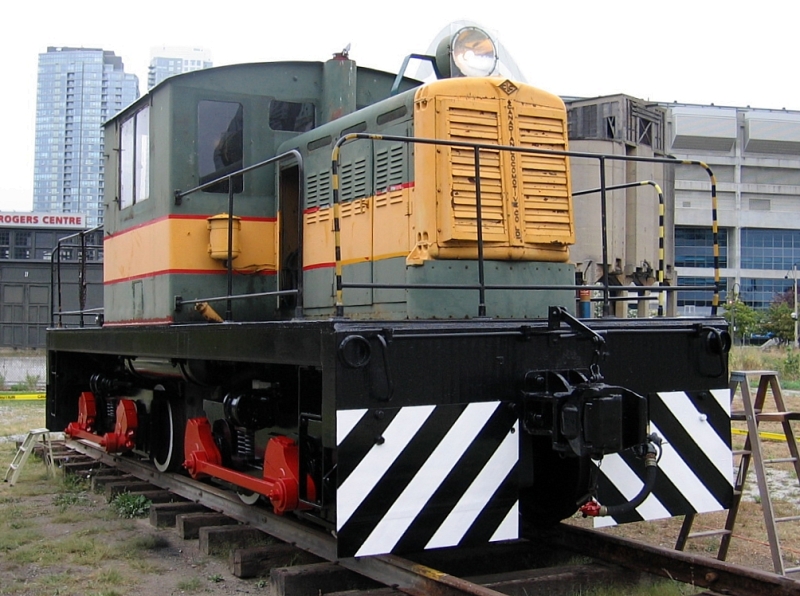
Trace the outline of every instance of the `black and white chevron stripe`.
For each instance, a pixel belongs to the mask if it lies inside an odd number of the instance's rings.
[[[499,401],[455,405],[417,406],[376,410],[337,410],[337,519],[338,553],[340,557],[373,555],[513,539],[518,537],[517,467],[519,456],[518,424],[516,416],[507,405]]]
[[[650,429],[664,439],[663,453],[658,465],[658,475],[654,491],[634,512],[616,517],[596,518],[595,526],[604,526],[633,521],[650,520],[688,514],[721,510],[730,507],[733,491],[733,466],[731,450],[730,392],[727,388],[694,394],[682,392],[662,392],[650,398]],[[629,452],[604,457],[599,465],[598,500],[604,505],[612,505],[628,501],[637,495],[643,485],[644,463]]]

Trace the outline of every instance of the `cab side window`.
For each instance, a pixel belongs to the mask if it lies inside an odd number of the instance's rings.
[[[205,184],[243,168],[244,124],[243,105],[237,102],[209,101],[205,100],[198,103],[198,159],[200,184]],[[227,193],[229,188],[226,180],[206,188],[206,192]],[[232,178],[234,193],[241,193],[243,189],[243,179],[241,175]]]

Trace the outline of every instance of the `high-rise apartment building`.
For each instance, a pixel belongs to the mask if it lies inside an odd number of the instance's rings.
[[[160,46],[151,49],[151,60],[148,75],[148,90],[172,75],[213,67],[210,50],[201,48],[175,47]]]
[[[39,55],[34,175],[34,212],[86,213],[89,227],[103,224],[103,192],[104,156],[102,123],[139,97],[137,76],[124,72],[123,60],[112,52],[99,49],[60,47],[48,47],[47,52]]]

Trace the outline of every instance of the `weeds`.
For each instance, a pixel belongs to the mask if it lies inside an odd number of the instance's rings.
[[[164,536],[153,534],[149,534],[144,536],[138,536],[129,541],[128,545],[132,551],[155,550],[163,549],[170,546],[169,542]]]
[[[126,581],[123,575],[117,569],[110,569],[98,572],[96,578],[97,582],[101,584],[117,586],[123,585]]]
[[[143,517],[148,514],[151,504],[149,500],[142,495],[135,495],[126,492],[118,495],[111,501],[110,505],[113,510],[121,517],[130,519],[134,518]]]
[[[194,577],[194,578],[187,580],[182,580],[178,582],[176,587],[178,590],[191,593],[192,592],[197,592],[202,588],[202,584],[198,578]]]
[[[67,492],[65,493],[59,493],[53,497],[53,504],[58,508],[61,513],[63,513],[68,509],[74,506],[86,506],[92,503],[86,494],[82,493]]]
[[[220,574],[214,574],[209,576],[208,575],[208,580],[214,583],[218,583],[223,582],[225,581],[223,576]]]
[[[86,478],[75,474],[64,474],[62,481],[63,490],[73,493],[89,491],[90,483]]]

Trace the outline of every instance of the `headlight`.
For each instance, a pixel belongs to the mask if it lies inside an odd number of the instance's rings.
[[[457,32],[453,37],[451,45],[451,52],[453,63],[464,76],[489,76],[494,72],[498,58],[495,44],[488,34],[480,29],[473,27],[466,27]]]
[[[478,27],[468,26],[461,28],[451,36],[441,39],[436,54],[436,63],[443,77],[470,76],[488,76],[494,74],[498,63],[498,53],[495,43],[488,33]]]

